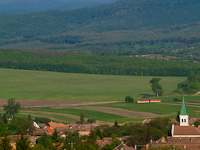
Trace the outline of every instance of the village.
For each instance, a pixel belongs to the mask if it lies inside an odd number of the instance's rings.
[[[142,128],[153,126],[157,126],[158,129],[161,122],[167,122],[162,128],[161,130],[165,130],[167,127],[171,133],[166,136],[167,137],[162,137],[157,140],[153,140],[153,133],[146,144],[135,144],[133,140],[140,140],[143,133],[139,134],[135,133],[136,137],[132,139],[130,135],[122,136],[117,136],[119,135],[117,130],[120,130],[126,126],[132,127],[126,124],[121,124],[116,121],[113,123],[96,123],[96,121],[91,119],[86,121],[84,120],[84,116],[80,116],[80,121],[75,124],[69,124],[57,123],[53,121],[43,123],[32,121],[34,127],[33,132],[30,132],[29,129],[23,130],[27,133],[16,135],[6,135],[1,138],[0,146],[3,147],[5,141],[2,139],[9,139],[11,150],[19,149],[19,144],[17,147],[17,144],[19,141],[24,139],[28,141],[29,149],[32,147],[32,149],[46,149],[45,144],[47,139],[50,138],[54,139],[52,145],[53,148],[58,150],[65,149],[77,149],[84,150],[86,149],[91,150],[95,149],[110,150],[134,150],[139,149],[143,150],[166,149],[171,149],[200,150],[200,124],[195,128],[194,123],[200,120],[199,118],[189,118],[189,116],[184,99],[183,98],[182,105],[180,111],[179,117],[179,121],[174,120],[170,120],[158,118],[152,119],[146,119],[142,122],[141,127]],[[92,144],[94,148],[85,146],[84,143]],[[80,148],[76,147],[78,142],[78,141],[83,144]],[[147,128],[147,131],[151,132],[150,130],[154,128]],[[38,143],[40,143],[41,148],[38,145]],[[41,146],[42,142],[44,146]],[[51,147],[49,144],[49,149]]]

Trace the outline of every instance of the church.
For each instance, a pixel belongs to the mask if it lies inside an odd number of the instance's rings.
[[[175,147],[186,150],[200,150],[200,126],[196,127],[192,126],[194,125],[189,125],[189,117],[185,103],[184,98],[182,102],[181,111],[179,116],[180,120],[180,125],[172,125],[172,129],[171,132],[172,136],[169,136],[166,138],[163,137],[156,141],[152,141],[146,145],[145,149],[147,150],[151,147]]]
[[[184,98],[182,103],[181,110],[179,117],[180,119],[180,125],[172,125],[172,137],[199,137],[200,139],[200,127],[196,128],[198,127],[190,126],[189,123],[189,117],[185,103]]]

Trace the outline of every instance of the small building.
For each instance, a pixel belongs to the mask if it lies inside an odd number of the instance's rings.
[[[45,130],[47,134],[51,134],[55,132],[53,131],[57,128],[65,128],[65,125],[62,123],[51,122],[47,123],[48,124],[44,127],[44,131]]]
[[[113,149],[114,150],[136,150],[134,148],[130,147],[129,148],[126,144],[122,143],[121,144]]]

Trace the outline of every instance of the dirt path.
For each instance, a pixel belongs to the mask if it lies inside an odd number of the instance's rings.
[[[52,115],[57,115],[62,116],[76,120],[79,120],[79,117],[78,117],[71,115],[58,113],[54,113],[41,111],[32,111],[26,110],[22,110],[19,112],[28,113],[38,113]]]
[[[31,114],[31,116],[40,117],[44,117],[55,121],[66,122],[66,120],[62,120],[48,116],[44,115],[39,115]],[[19,113],[25,115],[29,115],[29,113]]]
[[[164,115],[159,115],[151,113],[145,112],[140,112],[128,110],[123,109],[119,108],[107,107],[102,107],[88,106],[84,106],[82,107],[75,107],[75,109],[81,109],[92,110],[106,113],[113,114],[129,118],[148,118],[161,117]]]

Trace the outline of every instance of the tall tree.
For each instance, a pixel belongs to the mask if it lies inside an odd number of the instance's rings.
[[[41,137],[36,140],[37,146],[38,144],[42,145],[46,148],[50,150],[54,149],[53,145],[53,141],[51,136],[49,135],[46,134],[48,133],[45,133],[41,136],[39,136]]]
[[[15,103],[15,100],[12,98],[8,100],[8,104],[6,105],[4,105],[4,110],[6,113],[6,115],[12,118],[18,113],[20,108],[20,104],[18,103],[19,102]]]
[[[11,124],[17,133],[18,134],[29,134],[29,135],[33,133],[35,130],[35,128],[33,124],[33,121],[28,119],[29,118],[18,117],[14,118],[11,122]]]
[[[84,124],[85,123],[84,118],[85,120],[85,115],[82,111],[80,114],[80,124]]]
[[[176,122],[177,120],[180,124],[180,119],[179,114],[180,116],[180,112],[179,110],[176,116]]]
[[[162,87],[160,83],[159,85],[159,80],[160,82],[161,78],[153,78],[148,82],[151,84],[152,90],[156,95],[157,97],[162,95],[163,93]]]
[[[2,135],[3,137],[6,131],[7,133],[7,127],[3,120],[1,118],[0,121],[0,138]]]
[[[8,122],[7,117],[5,113],[4,113],[2,117],[2,119],[6,125]]]

